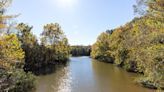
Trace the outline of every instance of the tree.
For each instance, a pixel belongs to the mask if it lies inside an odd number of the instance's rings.
[[[69,47],[68,40],[61,29],[61,28],[58,23],[53,24],[53,23],[45,25],[44,28],[44,30],[41,35],[41,43],[40,45],[37,41],[37,38],[32,33],[32,29],[33,27],[23,23],[21,23],[17,25],[17,31],[18,29],[17,35],[21,43],[22,47],[25,52],[25,63],[24,70],[28,72],[29,71],[31,71],[35,73],[41,72],[36,70],[40,70],[44,71],[48,69],[45,68],[49,68],[51,70],[50,68],[53,68],[50,66],[56,67],[54,66],[60,63],[65,63],[69,57]]]
[[[5,15],[6,11],[6,10],[10,5],[12,1],[13,0],[1,0],[0,3],[0,35],[4,34],[8,34],[11,33],[12,30],[9,30],[13,28],[13,23],[9,24],[10,23],[6,23],[11,19],[15,18],[19,15]]]
[[[1,47],[0,55],[0,59],[1,63],[0,61],[2,67],[9,68],[14,67],[14,66],[16,62],[20,62],[24,57],[24,53],[20,46],[20,44],[18,40],[16,35],[10,33],[10,31],[12,31],[9,27],[7,19],[8,20],[15,17],[17,16],[8,15],[5,15],[6,11],[6,10],[10,5],[12,1],[13,0],[1,0],[0,3],[0,36],[1,34],[0,41],[0,49]]]
[[[109,53],[108,55],[108,50],[110,49],[109,46],[110,42],[109,44],[110,34],[109,33],[103,32],[103,34],[102,32],[98,38],[97,37],[97,41],[94,45],[93,43],[91,55],[92,57],[93,58],[108,62],[111,62],[112,64],[113,60],[110,55]]]
[[[164,10],[163,6],[164,8],[164,4],[163,0],[136,0],[137,2],[137,4],[132,7],[134,7],[134,11],[139,14],[141,15],[145,15],[145,14],[158,17],[159,18],[163,18],[164,14]]]
[[[0,0],[0,91],[5,92],[23,92],[21,91],[27,92],[31,91],[35,86],[34,85],[35,82],[33,81],[35,80],[33,75],[30,73],[28,73],[28,74],[23,71],[22,67],[24,64],[23,60],[24,58],[24,52],[22,48],[21,49],[21,44],[19,40],[16,35],[12,33],[14,26],[10,24],[9,23],[10,20],[8,20],[17,16],[7,15],[5,15],[6,10],[10,4],[12,0]]]
[[[106,33],[110,33],[110,35],[108,39],[103,32],[98,38],[96,42],[92,47],[92,57],[98,59],[102,60],[105,58],[100,58],[100,56],[103,57],[111,57],[114,59],[114,63],[124,68],[129,71],[134,72],[138,72],[143,73],[142,77],[138,79],[138,82],[142,84],[147,87],[156,88],[164,88],[164,67],[164,39],[164,21],[163,14],[164,4],[163,0],[138,0],[138,4],[135,7],[139,9],[144,9],[138,12],[144,12],[144,14],[138,18],[134,18],[131,22],[127,23],[124,25],[115,29],[111,32],[106,31],[108,32]],[[142,7],[143,4],[146,7]],[[107,42],[109,44],[104,44]],[[147,7],[147,9],[143,8]]]
[[[16,28],[17,28],[17,36],[20,42],[21,42],[21,46],[25,53],[25,61],[24,70],[27,71],[30,69],[35,68],[33,67],[38,67],[34,65],[36,64],[39,65],[37,64],[40,60],[39,59],[42,59],[37,57],[39,57],[39,52],[40,52],[42,51],[37,48],[40,48],[38,43],[37,40],[36,36],[32,34],[32,29],[33,27],[23,23],[19,23]],[[38,61],[37,60],[38,58]]]
[[[23,23],[19,23],[21,24],[18,24],[16,28],[17,28],[18,32],[17,30],[17,35],[22,44],[23,49],[24,48],[28,46],[33,46],[37,44],[37,41],[36,36],[33,35],[31,31],[33,27]]]
[[[7,68],[5,69],[10,69],[14,67],[14,65],[18,62],[22,62],[22,60],[24,57],[24,53],[21,47],[20,46],[19,40],[17,39],[16,35],[12,34],[10,35],[6,35],[2,37],[0,37],[0,49],[1,47],[0,54],[0,67]]]
[[[42,40],[42,44],[47,45],[53,45],[57,44],[61,41],[66,38],[65,35],[64,35],[62,30],[61,29],[61,28],[58,23],[53,23],[55,24],[52,23],[50,24],[48,24],[44,26],[44,30],[41,35],[42,37],[41,42]]]
[[[55,57],[57,61],[64,61],[68,59],[69,55],[69,49],[70,49],[69,47],[68,40],[64,34],[61,28],[58,23],[50,23],[52,24],[48,24],[44,26],[44,30],[41,35],[42,35],[41,41],[41,45],[42,44],[47,47],[48,47],[53,50],[54,50],[54,57]]]

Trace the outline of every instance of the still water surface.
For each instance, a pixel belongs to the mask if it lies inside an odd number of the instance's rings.
[[[37,86],[36,92],[155,92],[157,91],[145,88],[144,88],[134,83],[134,81],[133,81],[137,75],[137,74],[127,72],[122,69],[115,66],[114,65],[101,62],[99,62],[88,57],[71,57],[70,60],[69,64],[63,68],[61,68],[57,69],[55,73],[49,75],[43,76],[39,76]]]

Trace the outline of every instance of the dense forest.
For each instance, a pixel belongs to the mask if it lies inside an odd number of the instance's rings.
[[[0,3],[0,91],[3,92],[30,92],[35,89],[35,79],[36,77],[31,72],[36,73],[34,72],[38,70],[47,71],[46,67],[50,68],[49,70],[59,64],[65,64],[67,61],[69,57],[70,52],[70,48],[68,42],[68,40],[64,34],[59,24],[57,23],[53,23],[47,24],[43,27],[43,31],[41,34],[41,39],[37,39],[37,37],[32,33],[32,29],[33,27],[28,25],[24,23],[15,24],[10,21],[19,16],[17,15],[6,15],[6,11],[12,2],[12,0],[1,0]],[[38,43],[38,40],[40,40],[40,43]]]
[[[90,56],[91,50],[91,46],[82,46],[78,45],[80,46],[72,46],[70,47],[71,51],[70,49],[70,54],[73,56]]]
[[[162,0],[139,0],[137,5],[134,5],[135,11],[139,13],[140,17],[135,18],[130,22],[122,26],[112,30],[109,30],[100,34],[101,35],[97,38],[97,42],[92,46],[92,50],[91,54],[92,58],[98,59],[102,61],[114,63],[116,65],[122,67],[128,71],[134,72],[138,72],[142,74],[142,77],[137,78],[136,81],[140,83],[144,86],[151,88],[155,88],[164,89],[164,1]],[[145,6],[149,9],[143,9],[141,5],[147,5]]]

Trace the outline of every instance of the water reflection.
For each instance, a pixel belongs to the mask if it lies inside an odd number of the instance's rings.
[[[137,74],[133,73],[129,73],[122,69],[111,64],[109,64],[101,62],[94,60],[92,60],[92,66],[94,74],[95,78],[96,76],[96,81],[97,87],[99,87],[100,92],[156,92],[155,90],[151,90],[151,89],[144,88],[140,86],[135,83],[134,82],[135,77],[136,79]]]
[[[53,74],[48,75],[44,76],[39,76],[38,79],[37,87],[36,92],[71,92],[71,84],[72,82],[71,73],[68,67],[59,67],[61,68],[57,68],[56,72]]]
[[[95,79],[93,74],[91,59],[87,57],[77,57],[75,58],[71,58],[70,66],[69,67],[71,71],[72,75],[73,82],[72,85],[72,92],[96,92],[97,88],[95,86],[96,84],[94,79]]]
[[[62,73],[65,75],[61,76],[58,77],[60,77],[58,82],[59,84],[58,83],[59,87],[58,85],[57,90],[56,92],[71,92],[71,84],[72,80],[70,70],[69,72],[68,67],[65,67],[62,71]],[[56,87],[57,86],[52,86],[55,91]]]
[[[66,66],[56,69],[56,72],[50,75],[43,76],[39,76],[38,82],[37,84],[37,88],[36,92],[156,92],[155,90],[147,89],[133,83],[134,78],[137,76],[137,75],[133,73],[129,73],[125,71],[120,68],[114,66],[114,65],[96,61],[88,57],[75,57],[70,59],[71,62]]]

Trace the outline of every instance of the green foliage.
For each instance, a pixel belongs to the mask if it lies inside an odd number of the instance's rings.
[[[12,85],[13,85],[9,91],[10,92],[30,92],[35,89],[35,76],[31,73],[25,73],[24,70],[16,70],[15,72],[14,70],[12,74],[11,72],[11,77],[10,77],[12,81]]]
[[[163,0],[138,0],[141,1],[140,3],[139,1],[140,5],[142,2],[149,7],[148,8],[146,15],[142,16],[143,17],[133,19],[132,21],[128,23],[123,26],[113,30],[109,36],[105,36],[108,34],[103,33],[99,36],[97,41],[92,47],[92,53],[91,53],[93,58],[99,59],[99,57],[111,57],[114,59],[114,63],[117,65],[124,67],[126,70],[135,72],[139,72],[143,73],[143,77],[138,81],[142,83],[142,84],[152,88],[164,88],[164,36],[164,23],[163,12],[162,12],[164,8]],[[108,56],[106,54],[107,52]]]
[[[22,62],[24,58],[24,53],[20,43],[16,35],[14,34],[10,34],[8,35],[4,35],[0,37],[0,49],[1,47],[0,54],[0,86],[1,86],[0,90],[3,92],[29,92],[35,87],[34,85],[34,81],[35,79],[33,75],[29,73],[25,73],[22,69],[17,69],[22,67],[24,64],[24,62]]]
[[[66,38],[59,24],[57,23],[50,23],[52,24],[48,24],[44,26],[44,30],[41,35],[42,35],[42,40],[41,38],[42,44],[43,44],[47,46],[50,45],[54,45],[59,43],[65,39],[66,39]]]
[[[70,48],[68,42],[68,40],[64,34],[64,33],[61,28],[59,24],[57,23],[50,23],[52,24],[48,24],[44,26],[44,30],[41,35],[42,35],[41,42],[41,44],[45,46],[46,48],[50,48],[51,49],[55,51],[52,54],[52,55],[56,61],[64,61],[68,59],[69,58]]]
[[[24,49],[28,46],[32,47],[33,46],[37,44],[37,40],[35,36],[33,35],[31,31],[33,27],[30,26],[26,24],[22,23],[21,23],[17,25],[17,31],[18,29],[17,35],[22,44],[22,46]]]
[[[29,73],[25,73],[22,69],[18,69],[9,71],[3,70],[0,69],[0,88],[1,92],[29,92],[34,91],[35,87],[35,76],[33,74]]]
[[[111,62],[112,64],[113,60],[111,57],[111,56],[108,51],[109,49],[109,42],[110,34],[106,32],[103,32],[98,38],[96,43],[94,44],[93,44],[92,48],[91,57],[97,59],[101,60],[102,61]]]
[[[24,52],[22,48],[21,49],[21,44],[17,36],[16,35],[11,33],[13,30],[10,29],[15,27],[11,26],[13,25],[8,24],[8,20],[17,16],[13,16],[5,15],[5,13],[7,8],[10,4],[12,0],[1,0],[0,3],[0,91],[3,92],[31,92],[34,88],[35,87],[34,82],[35,78],[34,77],[31,73],[26,73],[21,69],[24,64],[23,60],[24,58]]]
[[[35,72],[37,70],[44,69],[44,67],[51,65],[56,65],[60,63],[64,63],[68,60],[70,51],[70,46],[69,48],[68,40],[61,29],[61,28],[58,23],[52,24],[54,23],[48,24],[45,27],[44,25],[44,30],[42,34],[41,35],[41,45],[38,43],[36,38],[32,33],[31,31],[33,27],[31,27],[28,25],[23,23],[19,23],[17,27],[18,30],[17,35],[22,44],[22,47],[25,52],[25,63],[24,70],[27,71],[31,71]]]
[[[70,52],[72,56],[90,56],[91,48],[91,46],[71,46],[71,52]]]

